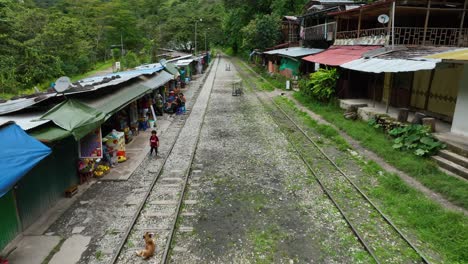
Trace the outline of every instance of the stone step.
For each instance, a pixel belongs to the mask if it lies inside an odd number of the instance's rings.
[[[436,155],[437,156],[432,156],[432,159],[434,159],[440,167],[441,167],[457,175],[466,179],[468,179],[468,169],[455,163],[440,156]]]
[[[457,154],[468,158],[468,146],[467,137],[465,137],[457,135],[450,133],[435,133],[434,136],[439,140],[446,144],[448,150]]]
[[[443,150],[439,151],[438,155],[463,167],[468,168],[468,158],[455,153],[448,150]]]

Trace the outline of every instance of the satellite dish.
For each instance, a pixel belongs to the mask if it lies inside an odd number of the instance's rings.
[[[385,14],[381,14],[383,15],[379,15],[377,20],[378,20],[379,23],[384,24],[388,23],[389,21],[389,16]]]
[[[58,93],[62,93],[68,89],[71,85],[71,81],[69,77],[63,76],[56,80],[54,88]]]

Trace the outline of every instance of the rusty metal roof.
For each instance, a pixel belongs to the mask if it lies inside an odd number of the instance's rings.
[[[303,58],[303,60],[314,62],[322,64],[334,66],[338,66],[351,61],[361,58],[363,54],[371,50],[377,49],[382,46],[331,46],[330,48],[320,53],[313,55],[308,56]]]

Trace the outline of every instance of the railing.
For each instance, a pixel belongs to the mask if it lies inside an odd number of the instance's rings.
[[[334,40],[335,36],[334,37],[336,26],[336,22],[332,22],[328,23],[315,26],[309,27],[304,28],[304,39],[307,40]]]
[[[421,45],[444,46],[468,46],[468,29],[450,28],[428,28],[424,35],[425,30],[421,27],[395,27],[395,45]],[[357,30],[351,31],[341,31],[336,33],[336,39],[354,39],[362,37],[384,37],[388,32],[388,28],[376,28],[372,29],[364,29],[359,31],[359,35]],[[391,42],[391,35],[390,37],[390,44]]]

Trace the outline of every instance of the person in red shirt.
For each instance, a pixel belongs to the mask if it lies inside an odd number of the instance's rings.
[[[156,130],[153,130],[151,134],[150,141],[150,145],[151,149],[150,151],[150,155],[152,155],[153,151],[154,149],[155,151],[156,158],[158,156],[159,138],[157,137],[157,133]]]

